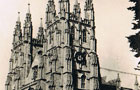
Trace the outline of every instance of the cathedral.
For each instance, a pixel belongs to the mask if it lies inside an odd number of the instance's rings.
[[[46,8],[46,12],[45,29],[43,26],[42,17],[41,19],[40,28],[39,26],[37,36],[35,39],[33,36],[33,30],[32,19],[30,11],[30,4],[28,4],[28,11],[27,11],[23,28],[21,26],[20,16],[19,15],[14,29],[13,38],[11,53],[11,57],[9,61],[9,71],[5,85],[5,90],[132,90],[134,89],[122,88],[120,84],[121,80],[120,81],[119,73],[117,79],[115,79],[115,83],[112,84],[112,81],[108,82],[103,81],[100,72],[100,66],[98,57],[97,52],[97,41],[95,35],[95,30],[94,9],[92,0],[85,0],[84,13],[84,18],[81,17],[81,12],[80,3],[76,0],[72,12],[70,12],[70,0],[59,0],[59,10],[56,14],[55,4],[54,0],[49,0]],[[135,90],[138,90],[138,81],[136,80],[135,86]]]

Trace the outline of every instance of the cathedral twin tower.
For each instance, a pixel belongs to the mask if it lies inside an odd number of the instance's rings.
[[[96,41],[95,34],[94,15],[94,11],[93,4],[92,0],[86,0],[84,8],[85,17],[83,20],[81,17],[81,12],[80,3],[78,3],[78,0],[75,0],[74,8],[72,12],[70,12],[70,0],[59,0],[59,8],[60,10],[58,14],[56,14],[54,0],[48,0],[46,11],[46,19],[45,23],[46,27],[45,30],[42,25],[42,20],[38,32],[36,39],[32,37],[33,29],[31,17],[30,9],[27,11],[23,30],[22,32],[21,26],[20,17],[18,17],[15,28],[13,36],[13,47],[11,51],[11,57],[9,61],[10,65],[9,66],[9,72],[7,76],[7,80],[5,86],[7,90],[100,90],[100,74],[98,57],[96,53]],[[30,4],[29,7],[30,8]]]

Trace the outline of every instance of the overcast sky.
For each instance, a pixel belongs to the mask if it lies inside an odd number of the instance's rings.
[[[94,0],[95,15],[96,33],[97,40],[98,44],[98,52],[100,64],[101,67],[128,72],[140,74],[140,71],[135,71],[134,69],[136,66],[139,59],[134,58],[134,53],[130,52],[128,41],[125,37],[135,33],[137,32],[131,30],[132,25],[131,24],[133,16],[133,12],[127,10],[127,8],[133,3],[130,3],[126,0]],[[1,40],[0,47],[0,90],[4,90],[4,86],[6,78],[6,76],[8,72],[9,62],[11,51],[12,45],[13,33],[15,25],[15,23],[17,19],[17,12],[21,11],[21,16],[22,26],[23,28],[23,22],[25,18],[25,15],[27,11],[27,4],[30,3],[31,5],[31,9],[34,31],[34,36],[37,36],[35,35],[38,29],[40,21],[41,16],[42,17],[44,22],[46,3],[47,5],[47,0],[0,0],[0,42]],[[130,75],[120,74],[121,79],[122,83],[121,82],[122,86],[131,87],[132,89],[134,84],[135,78],[135,76]],[[102,76],[108,75],[107,81],[108,80],[116,78],[117,74],[117,73],[110,72],[102,70]],[[80,1],[82,10],[83,10],[85,0],[78,0]],[[58,0],[55,0],[55,2],[58,9]],[[74,0],[70,0],[71,2],[72,9],[74,1]],[[140,77],[137,78],[140,80]]]

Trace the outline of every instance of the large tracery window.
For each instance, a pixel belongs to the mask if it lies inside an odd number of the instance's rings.
[[[83,42],[86,42],[86,29],[83,29]]]
[[[81,77],[81,88],[85,88],[85,81],[86,77],[87,76],[83,75]]]

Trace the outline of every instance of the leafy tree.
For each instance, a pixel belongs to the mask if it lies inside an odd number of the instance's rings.
[[[133,18],[134,22],[132,23],[133,25],[133,26],[132,30],[136,30],[140,29],[140,0],[129,0],[129,2],[133,2],[135,5],[128,8],[128,10],[134,11],[134,20]],[[140,31],[134,35],[132,35],[128,37],[127,37],[130,44],[130,48],[132,48],[132,52],[136,52],[135,57],[140,57]]]

